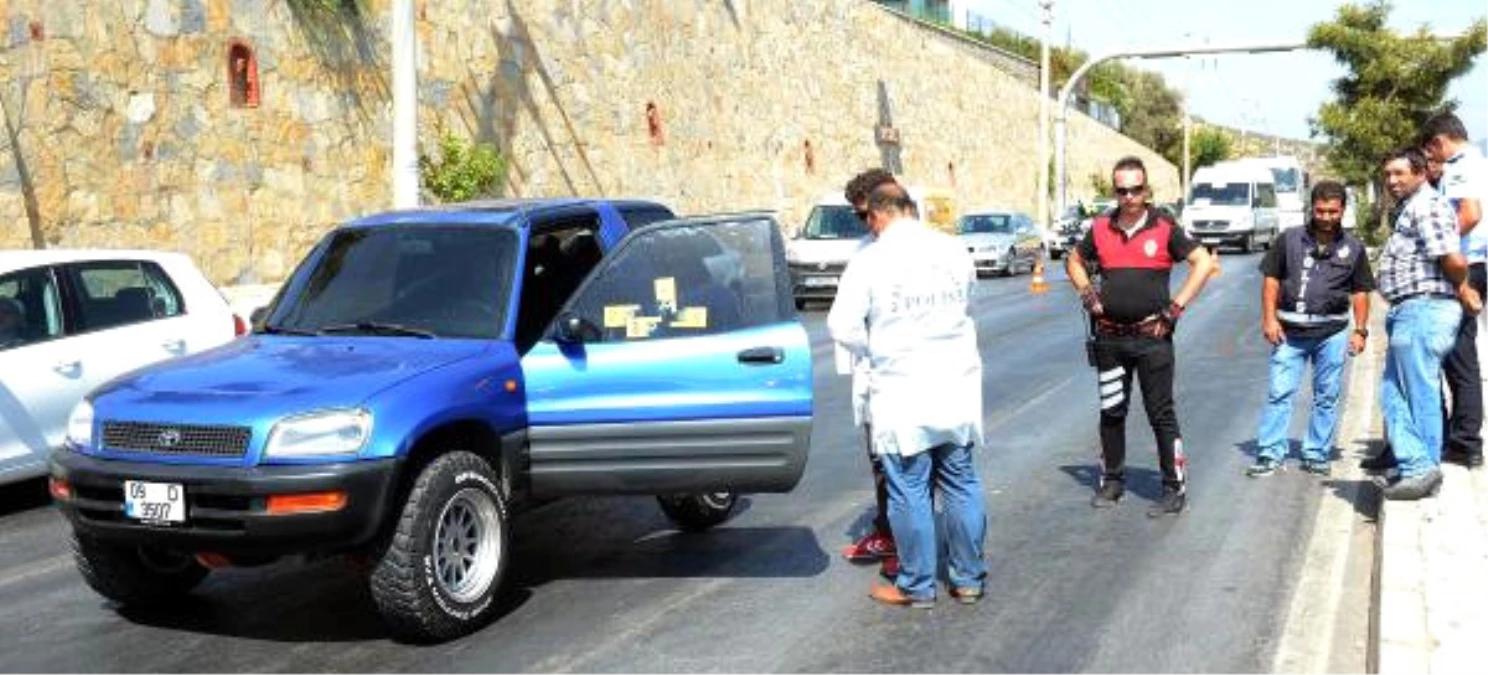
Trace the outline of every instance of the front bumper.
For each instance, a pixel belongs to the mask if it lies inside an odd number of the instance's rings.
[[[798,299],[834,299],[845,265],[830,264],[820,265],[792,264],[790,270],[793,296]]]
[[[1009,259],[1001,252],[994,253],[990,252],[972,252],[971,255],[977,272],[982,273],[990,273],[994,274],[1005,273],[1010,269]]]
[[[319,465],[239,467],[175,465],[98,459],[61,449],[51,457],[51,477],[67,481],[72,495],[57,504],[78,531],[102,539],[138,544],[153,544],[190,552],[210,552],[228,555],[276,555],[341,551],[362,544],[376,536],[396,495],[399,461],[391,459]],[[186,522],[174,525],[150,525],[124,516],[124,480],[180,484],[186,496]],[[344,491],[347,497],[345,505],[336,511],[280,515],[267,512],[268,496],[321,492]]]

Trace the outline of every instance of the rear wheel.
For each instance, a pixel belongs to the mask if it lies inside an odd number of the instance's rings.
[[[148,546],[120,544],[104,541],[73,531],[72,545],[75,562],[86,583],[101,595],[126,606],[145,606],[162,604],[186,595],[209,574],[209,570],[197,562],[194,556]]]
[[[723,523],[731,516],[737,504],[737,494],[730,492],[716,492],[712,493],[659,496],[658,501],[664,514],[681,529],[691,531],[702,531]]]
[[[472,631],[488,620],[509,561],[508,513],[489,462],[470,452],[458,451],[439,456],[419,473],[405,502],[396,528],[378,557],[369,581],[373,599],[386,623],[398,637],[416,641],[444,641]]]

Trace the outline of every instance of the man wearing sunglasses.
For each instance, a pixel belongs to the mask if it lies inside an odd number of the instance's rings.
[[[874,480],[876,508],[871,531],[842,550],[844,557],[854,563],[881,562],[881,575],[893,580],[899,573],[897,551],[888,517],[886,484],[880,461],[873,453],[871,441],[873,433],[868,411],[868,380],[866,359],[858,359],[851,363],[852,379],[852,400],[855,425],[864,429],[865,444]],[[882,169],[875,168],[864,171],[853,178],[845,186],[844,195],[857,217],[867,223],[869,195],[881,185],[896,185],[897,181],[892,174]],[[874,239],[871,234],[861,240],[860,250]]]
[[[1101,401],[1100,426],[1102,473],[1092,505],[1097,508],[1114,507],[1124,494],[1125,428],[1133,375],[1139,378],[1146,412],[1156,438],[1164,489],[1162,498],[1147,512],[1150,517],[1181,513],[1186,506],[1185,457],[1173,399],[1175,357],[1172,336],[1177,319],[1202,288],[1215,264],[1205,248],[1186,234],[1168,215],[1148,204],[1149,194],[1145,166],[1138,157],[1126,157],[1117,162],[1111,175],[1118,208],[1094,218],[1093,225],[1065,262],[1067,274],[1092,320],[1091,359],[1097,369]],[[1176,295],[1169,296],[1170,269],[1182,260],[1190,264],[1189,275]],[[1102,281],[1098,289],[1092,282],[1088,264],[1094,264]]]

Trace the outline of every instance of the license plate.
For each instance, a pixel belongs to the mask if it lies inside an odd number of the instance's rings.
[[[803,280],[803,285],[810,287],[838,286],[839,277],[808,277]]]
[[[153,523],[185,523],[185,496],[182,484],[133,481],[124,481],[125,501],[125,515],[133,519]]]

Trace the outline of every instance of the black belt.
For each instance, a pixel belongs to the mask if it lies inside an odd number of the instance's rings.
[[[1094,326],[1095,333],[1100,336],[1117,337],[1132,337],[1141,336],[1156,337],[1154,331],[1157,325],[1163,318],[1159,315],[1154,315],[1135,323],[1124,323],[1102,318],[1096,320]]]
[[[1393,305],[1401,304],[1407,301],[1419,299],[1439,299],[1456,301],[1458,299],[1456,295],[1431,292],[1418,292],[1399,297],[1389,301]]]

